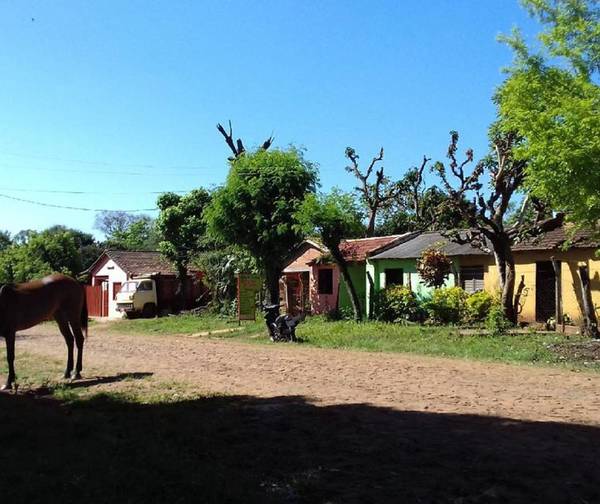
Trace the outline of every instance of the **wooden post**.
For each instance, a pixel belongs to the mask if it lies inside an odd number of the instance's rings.
[[[596,339],[600,338],[600,334],[598,330],[598,321],[595,312],[592,300],[589,275],[587,265],[580,265],[578,269],[580,278],[585,321],[585,325],[584,329],[586,334],[591,337]]]
[[[522,310],[522,308],[520,305],[521,298],[523,291],[525,288],[525,282],[524,280],[525,276],[521,274],[521,279],[516,291],[516,293],[514,299],[514,311],[517,317],[517,319]]]
[[[560,262],[555,259],[555,257],[551,257],[551,259],[555,275],[555,312],[556,328],[563,324],[562,292],[561,264]],[[564,327],[563,330],[564,333]]]

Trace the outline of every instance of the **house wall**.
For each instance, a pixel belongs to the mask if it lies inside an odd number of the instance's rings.
[[[123,283],[128,280],[128,276],[112,259],[108,259],[100,268],[94,271],[92,278],[92,285],[98,285],[101,283],[98,277],[108,277],[108,282],[103,285],[103,289],[108,287],[108,297],[109,301],[108,318],[121,318],[122,314],[116,308],[116,302],[114,299],[114,283]]]
[[[426,285],[422,280],[417,271],[416,264],[416,259],[381,259],[377,260],[371,259],[367,261],[366,273],[371,275],[373,280],[374,292],[386,288],[385,277],[385,269],[403,269],[403,285],[409,287],[416,294],[419,299],[427,298],[431,295],[433,288]],[[454,267],[458,270],[463,266],[484,266],[484,284],[490,264],[493,263],[493,258],[486,256],[462,256],[452,258]],[[444,287],[452,287],[457,285],[458,280],[453,271],[446,280]],[[367,293],[367,306],[370,313],[370,299],[372,296],[370,289]],[[370,284],[368,276],[366,279],[366,285]],[[490,286],[494,283],[490,281]]]
[[[596,307],[596,312],[600,317],[600,258],[595,257],[595,249],[574,249],[567,251],[537,251],[515,252],[516,286],[520,283],[521,277],[524,276],[525,288],[522,298],[522,309],[519,315],[519,321],[534,322],[536,314],[536,261],[549,261],[554,256],[556,260],[561,261],[561,273],[563,313],[568,315],[577,325],[583,321],[583,314],[578,266],[581,262],[587,264],[590,276],[593,302]],[[489,291],[498,290],[500,285],[497,267],[493,264],[489,266],[488,271],[484,278],[485,289]]]
[[[338,297],[338,293],[340,286],[340,279],[339,270],[336,265],[327,264],[325,265],[312,265],[310,272],[310,294],[311,312],[314,314],[320,314],[327,313],[336,309]],[[333,269],[333,289],[332,294],[318,294],[318,271],[321,269]]]

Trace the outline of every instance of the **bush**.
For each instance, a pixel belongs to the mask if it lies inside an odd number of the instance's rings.
[[[496,301],[493,295],[485,291],[478,291],[469,296],[466,301],[466,306],[465,321],[469,323],[483,323],[487,318],[490,310]]]
[[[503,335],[512,327],[512,323],[505,317],[503,309],[501,305],[496,303],[491,306],[485,324],[491,336],[499,336]]]
[[[422,320],[422,310],[418,301],[412,290],[407,287],[398,285],[388,287],[375,293],[374,300],[374,319],[387,322],[415,321]]]
[[[417,261],[417,272],[426,286],[439,288],[443,286],[451,271],[452,263],[449,257],[439,248],[434,246],[425,250]]]
[[[466,302],[468,298],[468,294],[461,287],[452,287],[448,288],[440,288],[434,290],[431,298],[427,303],[426,308],[430,318],[434,323],[443,324],[456,324],[460,323],[465,312]]]

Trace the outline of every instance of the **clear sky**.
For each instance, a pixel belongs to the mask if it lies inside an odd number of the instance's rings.
[[[451,129],[460,130],[463,148],[473,146],[477,156],[485,154],[487,125],[495,118],[490,96],[502,79],[501,68],[511,62],[510,51],[496,41],[496,36],[517,24],[530,34],[538,30],[515,0],[335,1],[331,0],[215,1],[58,1],[0,0],[0,195],[77,207],[131,210],[153,208],[157,192],[216,186],[225,180],[229,151],[214,126],[231,118],[235,132],[249,146],[257,145],[273,132],[276,146],[305,146],[307,158],[320,164],[322,188],[337,185],[350,190],[354,181],[345,171],[344,147],[354,146],[365,162],[384,146],[386,174],[395,179],[424,156],[443,160]],[[58,223],[92,232],[94,212],[41,207],[0,197],[0,230],[41,229]],[[48,192],[57,190],[87,192],[67,195]]]

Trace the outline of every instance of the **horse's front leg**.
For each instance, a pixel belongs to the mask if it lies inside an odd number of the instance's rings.
[[[73,376],[74,379],[81,379],[82,363],[83,356],[84,338],[83,334],[80,327],[76,326],[72,326],[76,344],[77,350],[77,357],[75,369],[75,372]]]
[[[15,348],[15,332],[6,332],[4,335],[6,343],[6,348],[8,368],[8,375],[6,383],[2,388],[2,390],[11,390],[16,379],[15,368],[14,370]]]

